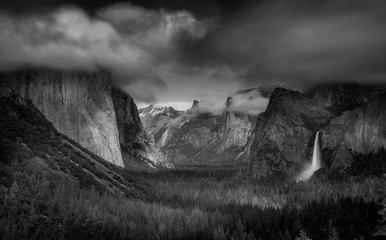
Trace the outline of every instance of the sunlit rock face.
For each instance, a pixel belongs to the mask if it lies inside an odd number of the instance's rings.
[[[36,106],[55,127],[60,132],[66,135],[88,149],[103,158],[119,166],[124,166],[119,145],[119,137],[116,125],[116,120],[111,93],[111,74],[102,71],[93,73],[89,73],[70,71],[60,71],[44,69],[39,70],[27,70],[2,74],[0,76],[0,83],[3,87],[7,86],[12,88],[24,98],[31,100]]]
[[[117,122],[117,126],[119,134],[119,139],[125,164],[129,169],[132,162],[132,156],[142,159],[144,163],[148,163],[152,167],[159,166],[168,167],[172,167],[172,165],[156,145],[152,136],[145,131],[140,118],[138,110],[133,98],[125,92],[114,88],[112,91],[112,95]]]
[[[371,165],[376,161],[380,162],[380,155],[385,146],[385,132],[386,124],[385,113],[386,107],[384,87],[380,86],[363,86],[355,84],[334,84],[315,88],[311,94],[304,95],[300,93],[279,88],[273,92],[267,110],[258,117],[254,131],[249,159],[251,164],[250,171],[252,175],[256,177],[269,175],[275,173],[282,173],[288,176],[293,176],[301,171],[302,166],[311,162],[313,140],[316,132],[320,131],[320,140],[322,160],[321,166],[337,172],[346,173],[360,165],[365,166]]]

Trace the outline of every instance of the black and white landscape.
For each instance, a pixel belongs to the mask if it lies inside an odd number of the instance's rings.
[[[386,239],[386,2],[378,0],[258,0],[206,0],[151,0],[123,2],[114,0],[35,0],[1,0],[0,5],[0,239],[116,239],[317,240]]]

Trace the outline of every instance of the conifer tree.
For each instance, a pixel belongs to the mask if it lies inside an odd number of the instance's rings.
[[[383,208],[379,211],[379,216],[380,214],[381,218],[379,222],[379,225],[375,234],[373,235],[378,236],[385,236],[386,238],[386,199],[384,199],[382,203]]]
[[[305,230],[303,229],[302,229],[299,234],[299,236],[294,239],[297,240],[312,240],[312,239],[308,237]]]

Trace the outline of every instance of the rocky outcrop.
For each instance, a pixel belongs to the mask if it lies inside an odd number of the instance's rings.
[[[151,167],[159,166],[168,167],[172,167],[172,164],[167,159],[155,143],[153,136],[149,134],[145,131],[140,118],[138,110],[133,98],[122,90],[117,89],[113,89],[111,94],[113,100],[115,113],[117,121],[117,126],[119,134],[119,139],[124,158],[125,166],[130,167],[133,156],[141,159]]]
[[[0,74],[0,84],[4,87],[9,87],[13,89],[22,97],[31,100],[50,122],[52,122],[56,129],[106,160],[119,166],[124,166],[119,145],[119,137],[111,92],[111,75],[103,71],[92,73],[42,69],[38,70],[27,70],[9,73]]]
[[[318,87],[311,94],[305,95],[298,92],[279,88],[273,92],[267,109],[264,113],[260,114],[257,120],[250,149],[250,173],[256,177],[279,173],[289,176],[299,172],[300,167],[311,159],[313,141],[316,131],[321,131],[322,165],[331,169],[340,171],[354,167],[360,158],[365,160],[368,166],[371,161],[369,155],[379,159],[379,155],[373,154],[385,148],[386,137],[384,133],[386,104],[382,87],[364,86],[353,84],[346,85],[333,85]]]

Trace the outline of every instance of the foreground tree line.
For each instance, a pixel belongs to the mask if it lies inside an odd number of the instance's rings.
[[[211,170],[186,170],[164,171],[152,173],[134,173],[150,183],[153,194],[144,199],[129,199],[119,195],[98,192],[93,188],[81,188],[75,184],[38,171],[23,163],[14,163],[15,181],[10,188],[2,188],[0,196],[0,236],[2,240],[13,239],[199,239],[280,239],[286,240],[303,239],[323,240],[328,239],[381,239],[385,233],[386,203],[381,204],[386,192],[384,178],[353,179],[344,181],[329,181],[323,182],[319,180],[299,184],[268,179],[257,182],[251,182],[237,176],[237,171],[217,169]]]

